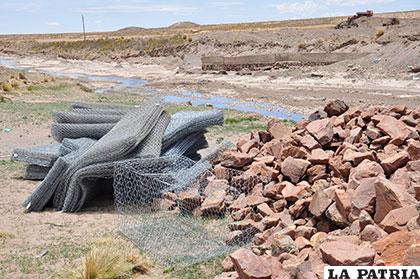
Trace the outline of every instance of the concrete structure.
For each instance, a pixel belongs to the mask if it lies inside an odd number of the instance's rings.
[[[202,57],[202,70],[216,70],[237,71],[246,68],[253,70],[269,66],[274,66],[284,64],[300,65],[307,66],[326,65],[345,60],[354,60],[365,56],[369,53],[283,53],[279,54],[269,54],[245,56],[230,57],[214,56]]]

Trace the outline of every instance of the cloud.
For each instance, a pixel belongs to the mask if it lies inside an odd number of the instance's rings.
[[[326,4],[330,5],[345,6],[356,6],[360,5],[379,4],[385,4],[390,3],[396,1],[394,0],[326,0]]]
[[[45,3],[41,0],[32,0],[30,1],[4,1],[5,3],[0,4],[0,10],[2,10],[21,13],[22,12],[37,12],[41,10],[45,7]]]
[[[280,14],[296,14],[296,16],[312,14],[318,9],[319,6],[320,5],[312,1],[305,1],[303,2],[283,3],[276,5],[276,8]]]
[[[211,1],[210,4],[217,7],[234,6],[240,6],[244,4],[243,2],[237,1]]]
[[[238,12],[239,10],[243,10],[244,4],[243,2],[237,1],[212,1],[208,4],[210,5],[219,11],[230,12]]]
[[[46,25],[54,27],[62,25],[58,22],[47,22]]]
[[[133,4],[131,5],[113,5],[103,6],[89,7],[80,11],[83,13],[143,13],[147,12],[168,13],[185,13],[194,11],[197,8],[177,5],[166,5],[144,4]]]

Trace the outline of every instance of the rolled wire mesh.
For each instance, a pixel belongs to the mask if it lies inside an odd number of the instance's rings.
[[[163,146],[165,149],[178,141],[184,137],[193,133],[204,130],[210,126],[223,124],[223,111],[213,110],[209,111],[183,111],[176,113],[172,116],[171,121],[165,133],[163,141]],[[109,132],[115,125],[115,123],[98,123],[93,121],[88,123],[53,123],[52,125],[51,132],[54,139],[60,142],[65,138],[76,138],[87,137],[95,139],[99,139]],[[91,111],[84,114],[90,116],[98,112]],[[99,119],[101,114],[96,114]],[[88,116],[84,120],[89,121]],[[79,115],[83,115],[83,113],[78,113]]]
[[[82,147],[87,143],[92,143],[92,144],[96,142],[97,141],[89,138],[83,138],[73,139],[65,138],[62,142],[60,148],[60,152],[63,156],[68,154],[72,152],[77,150]]]
[[[56,141],[61,142],[65,138],[77,139],[78,138],[85,138],[100,139],[112,129],[115,125],[115,123],[104,123],[92,124],[76,123],[78,124],[70,123],[53,123],[51,128],[51,132],[52,136]]]
[[[58,123],[83,123],[87,124],[102,123],[115,123],[119,121],[121,119],[122,115],[118,114],[101,114],[93,113],[89,114],[74,112],[57,112],[53,113],[53,120]]]
[[[102,103],[92,103],[78,102],[74,102],[71,104],[71,108],[74,109],[81,109],[79,108],[86,109],[116,109],[125,110],[127,111],[132,109],[136,107],[135,106],[125,105],[120,104]]]
[[[47,175],[44,179],[32,193],[24,202],[23,205],[27,211],[39,211],[43,210],[46,206],[52,199],[55,195],[59,195],[63,194],[58,190],[63,183],[62,179],[65,172],[71,164],[75,161],[77,157],[86,152],[89,148],[95,144],[95,140],[85,140],[81,146],[76,150],[64,156],[58,158]]]
[[[209,144],[206,139],[203,133],[202,135],[198,136],[198,140],[192,145],[186,151],[182,153],[179,153],[179,155],[183,155],[195,161],[199,161],[201,158],[201,156],[200,151],[205,149],[209,147]]]
[[[182,267],[209,260],[214,257],[225,255],[241,246],[247,245],[259,230],[249,225],[231,226],[232,220],[227,211],[226,201],[234,188],[235,196],[240,194],[244,188],[252,188],[245,185],[256,181],[241,181],[233,178],[241,175],[240,171],[232,170],[225,179],[215,181],[211,165],[208,160],[216,158],[219,152],[226,147],[222,147],[213,150],[209,156],[205,156],[201,161],[195,162],[183,156],[171,155],[153,159],[145,159],[129,160],[116,165],[114,177],[114,195],[119,217],[120,230],[141,249],[159,263],[166,266]]]
[[[55,139],[63,143],[55,145],[59,154],[48,164],[53,167],[45,177],[46,169],[32,167],[27,169],[34,170],[31,174],[40,178],[45,176],[44,180],[24,203],[29,211],[39,211],[52,201],[54,208],[69,212],[80,210],[85,202],[101,192],[101,185],[98,186],[98,181],[110,180],[113,175],[115,163],[133,158],[155,157],[161,155],[162,147],[166,143],[165,151],[172,150],[170,154],[183,154],[196,160],[201,158],[197,151],[208,146],[204,134],[209,126],[223,124],[223,111],[188,111],[178,112],[169,119],[169,115],[164,112],[159,98],[136,107],[87,104],[73,104],[73,111],[56,113],[54,117],[56,121],[66,123],[54,123],[52,127],[52,134]],[[179,189],[185,189],[189,183],[210,167],[207,161],[196,164],[180,176],[184,175],[183,183],[178,184]],[[121,119],[116,123],[101,123],[100,119],[111,120]],[[157,121],[159,114],[162,121]],[[40,171],[36,175],[34,171]]]
[[[18,148],[14,150],[11,159],[15,161],[19,161],[41,166],[48,167],[52,166],[53,164],[61,154],[60,151],[60,144],[48,144],[50,145],[45,145],[29,148]]]
[[[124,115],[128,112],[134,110],[132,109],[120,109],[116,108],[112,109],[113,108],[108,109],[104,108],[105,109],[99,108],[73,108],[72,111],[81,114],[91,114],[110,115]]]
[[[24,176],[23,177],[24,179],[31,180],[41,180],[45,178],[48,173],[50,169],[50,167],[47,167],[31,164],[26,167]]]
[[[163,151],[163,155],[181,155],[187,153],[190,149],[194,152],[203,148],[206,148],[208,145],[207,139],[206,141],[204,134],[207,131],[199,131],[201,132],[193,133],[181,139],[165,150]]]
[[[112,130],[99,140],[89,149],[78,157],[76,159],[66,171],[63,177],[63,182],[58,192],[66,194],[55,195],[53,202],[55,208],[67,211],[72,211],[73,205],[75,204],[74,191],[71,190],[72,178],[74,181],[76,172],[87,166],[103,163],[112,162],[122,160],[128,157],[148,135],[156,124],[160,116],[163,112],[163,103],[157,99],[153,99],[125,115],[112,129]]]
[[[115,161],[114,161],[89,165],[76,171],[70,181],[63,207],[63,211],[70,212],[79,211],[86,202],[90,200],[95,196],[101,193],[101,185],[95,182],[99,179],[112,179],[114,171]],[[161,145],[164,132],[170,120],[170,116],[165,112],[163,112],[156,124],[147,136],[138,146],[135,151],[128,155],[128,157],[158,157],[161,152]],[[109,189],[105,189],[106,192]]]
[[[170,123],[165,133],[163,141],[163,148],[165,149],[186,136],[191,134],[197,132],[204,130],[209,127],[215,125],[223,125],[224,117],[223,111],[217,110],[209,110],[207,111],[182,111],[178,112],[173,115]]]
[[[67,192],[73,178],[74,181],[77,177],[73,177],[76,172],[87,166],[110,162],[127,158],[147,136],[153,128],[163,111],[163,106],[156,100],[152,100],[141,107],[131,111],[124,116],[113,129],[98,141],[90,140],[78,149],[60,158],[56,161],[48,174],[38,187],[24,203],[28,211],[38,211],[43,210],[48,203],[52,200],[54,208],[62,210],[65,205],[69,207],[68,211],[74,211],[75,206],[78,210],[82,202],[79,200],[75,200],[74,191],[68,195]]]

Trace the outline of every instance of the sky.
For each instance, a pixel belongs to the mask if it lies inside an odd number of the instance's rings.
[[[205,0],[70,0],[0,0],[0,34],[50,33],[73,32],[78,32],[82,31],[81,15],[85,15],[86,27],[87,32],[111,31],[130,26],[148,27],[164,27],[180,21],[191,21],[201,24],[245,22],[292,19],[344,15],[349,15],[355,12],[371,9],[377,12],[384,12],[420,9],[420,0],[233,0],[229,1],[219,0],[213,1]]]

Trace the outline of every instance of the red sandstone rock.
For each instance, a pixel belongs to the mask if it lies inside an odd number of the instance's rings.
[[[369,248],[356,245],[348,242],[340,241],[333,241],[329,242],[326,242],[320,245],[320,249],[324,262],[325,262],[331,265],[358,266],[368,266],[373,264],[375,255],[375,251]]]
[[[319,148],[317,149],[312,150],[310,157],[308,159],[309,162],[313,164],[328,164],[329,160],[329,157],[327,153],[322,149]]]
[[[313,215],[317,217],[321,217],[324,213],[326,209],[330,206],[333,201],[326,195],[324,191],[317,191],[314,195],[311,202],[309,206],[309,210]]]
[[[252,148],[257,148],[258,146],[258,141],[255,139],[253,139],[248,141],[243,144],[238,148],[240,152],[244,153],[248,153]]]
[[[379,240],[382,239],[387,236],[387,233],[385,231],[378,227],[374,225],[367,225],[360,233],[360,239],[364,241],[374,242]]]
[[[409,153],[409,158],[411,161],[420,160],[420,141],[410,141],[408,145],[406,151],[407,149],[408,155]]]
[[[320,148],[321,146],[311,135],[307,134],[308,135],[303,136],[300,141],[302,145],[310,150],[317,149],[315,148]]]
[[[292,157],[287,157],[283,162],[281,166],[281,171],[284,176],[289,177],[292,182],[295,183],[299,182],[306,172],[307,168],[310,166],[310,162],[300,159],[296,159]]]
[[[384,218],[391,210],[411,205],[415,205],[417,202],[414,198],[407,193],[407,191],[395,185],[389,181],[385,179],[379,179],[375,181],[376,203],[376,211],[374,219],[376,223],[380,223]]]
[[[269,207],[267,203],[263,203],[257,206],[257,211],[264,216],[269,216],[274,214],[273,210]]]
[[[223,155],[222,166],[225,167],[241,168],[251,163],[252,162],[254,157],[251,155],[233,151],[226,151]]]
[[[398,169],[405,166],[405,165],[409,160],[409,154],[405,151],[401,151],[403,152],[399,152],[392,156],[390,156],[385,159],[381,161],[381,165],[387,174],[391,174],[395,172]]]
[[[329,119],[320,119],[322,120],[317,120],[309,123],[306,127],[307,131],[322,145],[326,145],[326,144],[330,143],[333,137],[333,130],[332,125]]]
[[[283,123],[282,122],[270,121],[268,125],[268,131],[274,139],[275,138],[280,139],[290,135],[292,130]]]
[[[419,212],[417,210],[416,205],[409,205],[411,206],[406,206],[392,210],[389,212],[381,222],[380,225],[387,233],[391,233],[397,231],[403,230],[407,224],[412,218],[417,217],[419,216]]]
[[[392,138],[391,143],[398,145],[401,145],[406,140],[410,133],[410,131],[407,127],[407,125],[402,122],[391,116],[384,115],[381,120],[377,125],[378,128],[383,132],[388,135]]]
[[[324,111],[327,113],[328,117],[334,116],[338,116],[346,112],[349,108],[343,101],[339,100],[335,100],[330,102],[325,106]]]
[[[408,250],[414,245],[420,241],[420,230],[410,232],[406,231],[402,231],[396,232],[390,234],[386,237],[372,244],[375,250],[381,257],[384,262],[386,266],[398,266],[403,265],[410,261],[408,254]]]
[[[240,249],[229,255],[234,265],[235,270],[239,273],[239,278],[244,279],[271,279],[271,268],[267,262],[250,251],[246,249]]]
[[[336,206],[341,215],[347,218],[348,214],[350,213],[351,205],[351,199],[352,201],[351,195],[347,192],[343,190],[336,190],[335,192],[334,201],[336,202]]]

